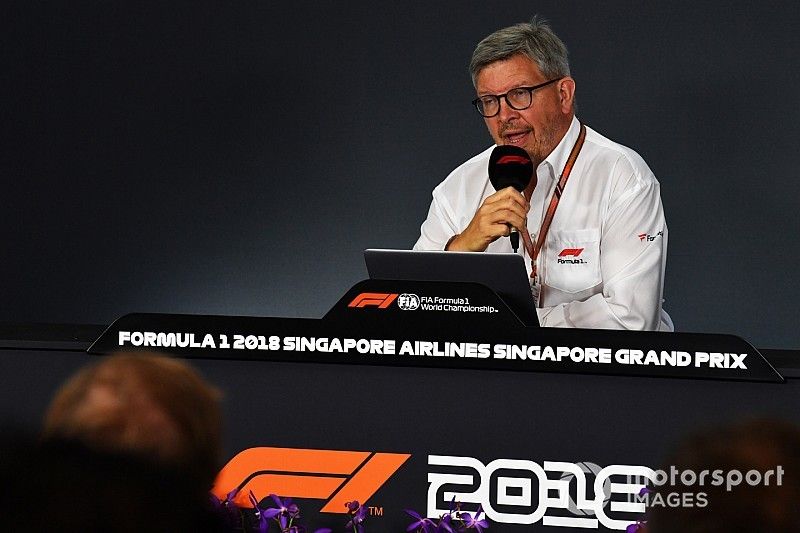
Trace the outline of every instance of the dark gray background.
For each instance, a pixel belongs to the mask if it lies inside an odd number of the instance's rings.
[[[581,119],[604,135],[638,150],[660,179],[670,233],[665,305],[681,331],[736,332],[760,347],[798,348],[795,273],[800,256],[795,237],[800,227],[796,140],[800,137],[799,10],[795,3],[666,2],[449,2],[352,2],[305,5],[271,2],[6,3],[0,16],[2,72],[0,228],[0,321],[27,322],[108,323],[120,314],[136,311],[320,317],[351,284],[367,276],[360,253],[367,247],[411,247],[427,210],[432,189],[453,167],[490,144],[482,122],[468,104],[473,96],[466,65],[476,42],[493,30],[541,13],[570,48]]]

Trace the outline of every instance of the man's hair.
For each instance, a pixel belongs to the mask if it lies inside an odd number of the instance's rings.
[[[520,23],[499,30],[484,38],[477,46],[473,53],[469,68],[474,85],[478,75],[482,69],[492,63],[507,59],[520,53],[536,63],[541,72],[547,79],[551,79],[570,75],[567,49],[563,42],[555,35],[547,21],[535,16],[527,23]]]
[[[157,354],[138,352],[112,355],[81,370],[60,387],[52,401],[45,417],[44,437],[78,440],[98,450],[131,453],[164,464],[184,469],[200,482],[211,484],[220,466],[221,452],[221,419],[219,403],[220,393],[184,362]]]

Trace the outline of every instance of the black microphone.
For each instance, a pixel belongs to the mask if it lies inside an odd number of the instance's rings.
[[[534,188],[536,184],[536,178],[533,171],[533,163],[527,152],[521,148],[509,145],[501,145],[494,148],[490,157],[488,171],[490,181],[497,191],[511,186],[520,192],[524,191],[533,178]],[[517,252],[519,245],[519,235],[516,228],[511,227],[510,239],[513,251]]]

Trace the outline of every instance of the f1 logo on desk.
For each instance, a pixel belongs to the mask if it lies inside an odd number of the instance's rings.
[[[232,501],[241,508],[253,508],[248,496],[250,490],[260,498],[272,493],[294,498],[327,499],[320,512],[347,513],[346,503],[354,500],[365,502],[410,458],[411,454],[331,450],[259,447],[244,450],[231,459],[223,468],[218,475],[212,492],[222,501],[235,489],[236,495]]]
[[[367,292],[359,294],[347,306],[352,308],[375,307],[382,309],[387,308],[399,295],[395,293],[376,293]]]

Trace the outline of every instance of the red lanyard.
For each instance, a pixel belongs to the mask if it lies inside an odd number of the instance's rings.
[[[585,141],[586,133],[586,129],[585,125],[581,124],[579,136],[574,145],[557,184],[542,223],[535,245],[533,243],[527,231],[523,233],[523,239],[526,250],[531,258],[531,278],[535,279],[537,274],[537,259],[543,245],[565,187],[575,162]]]

